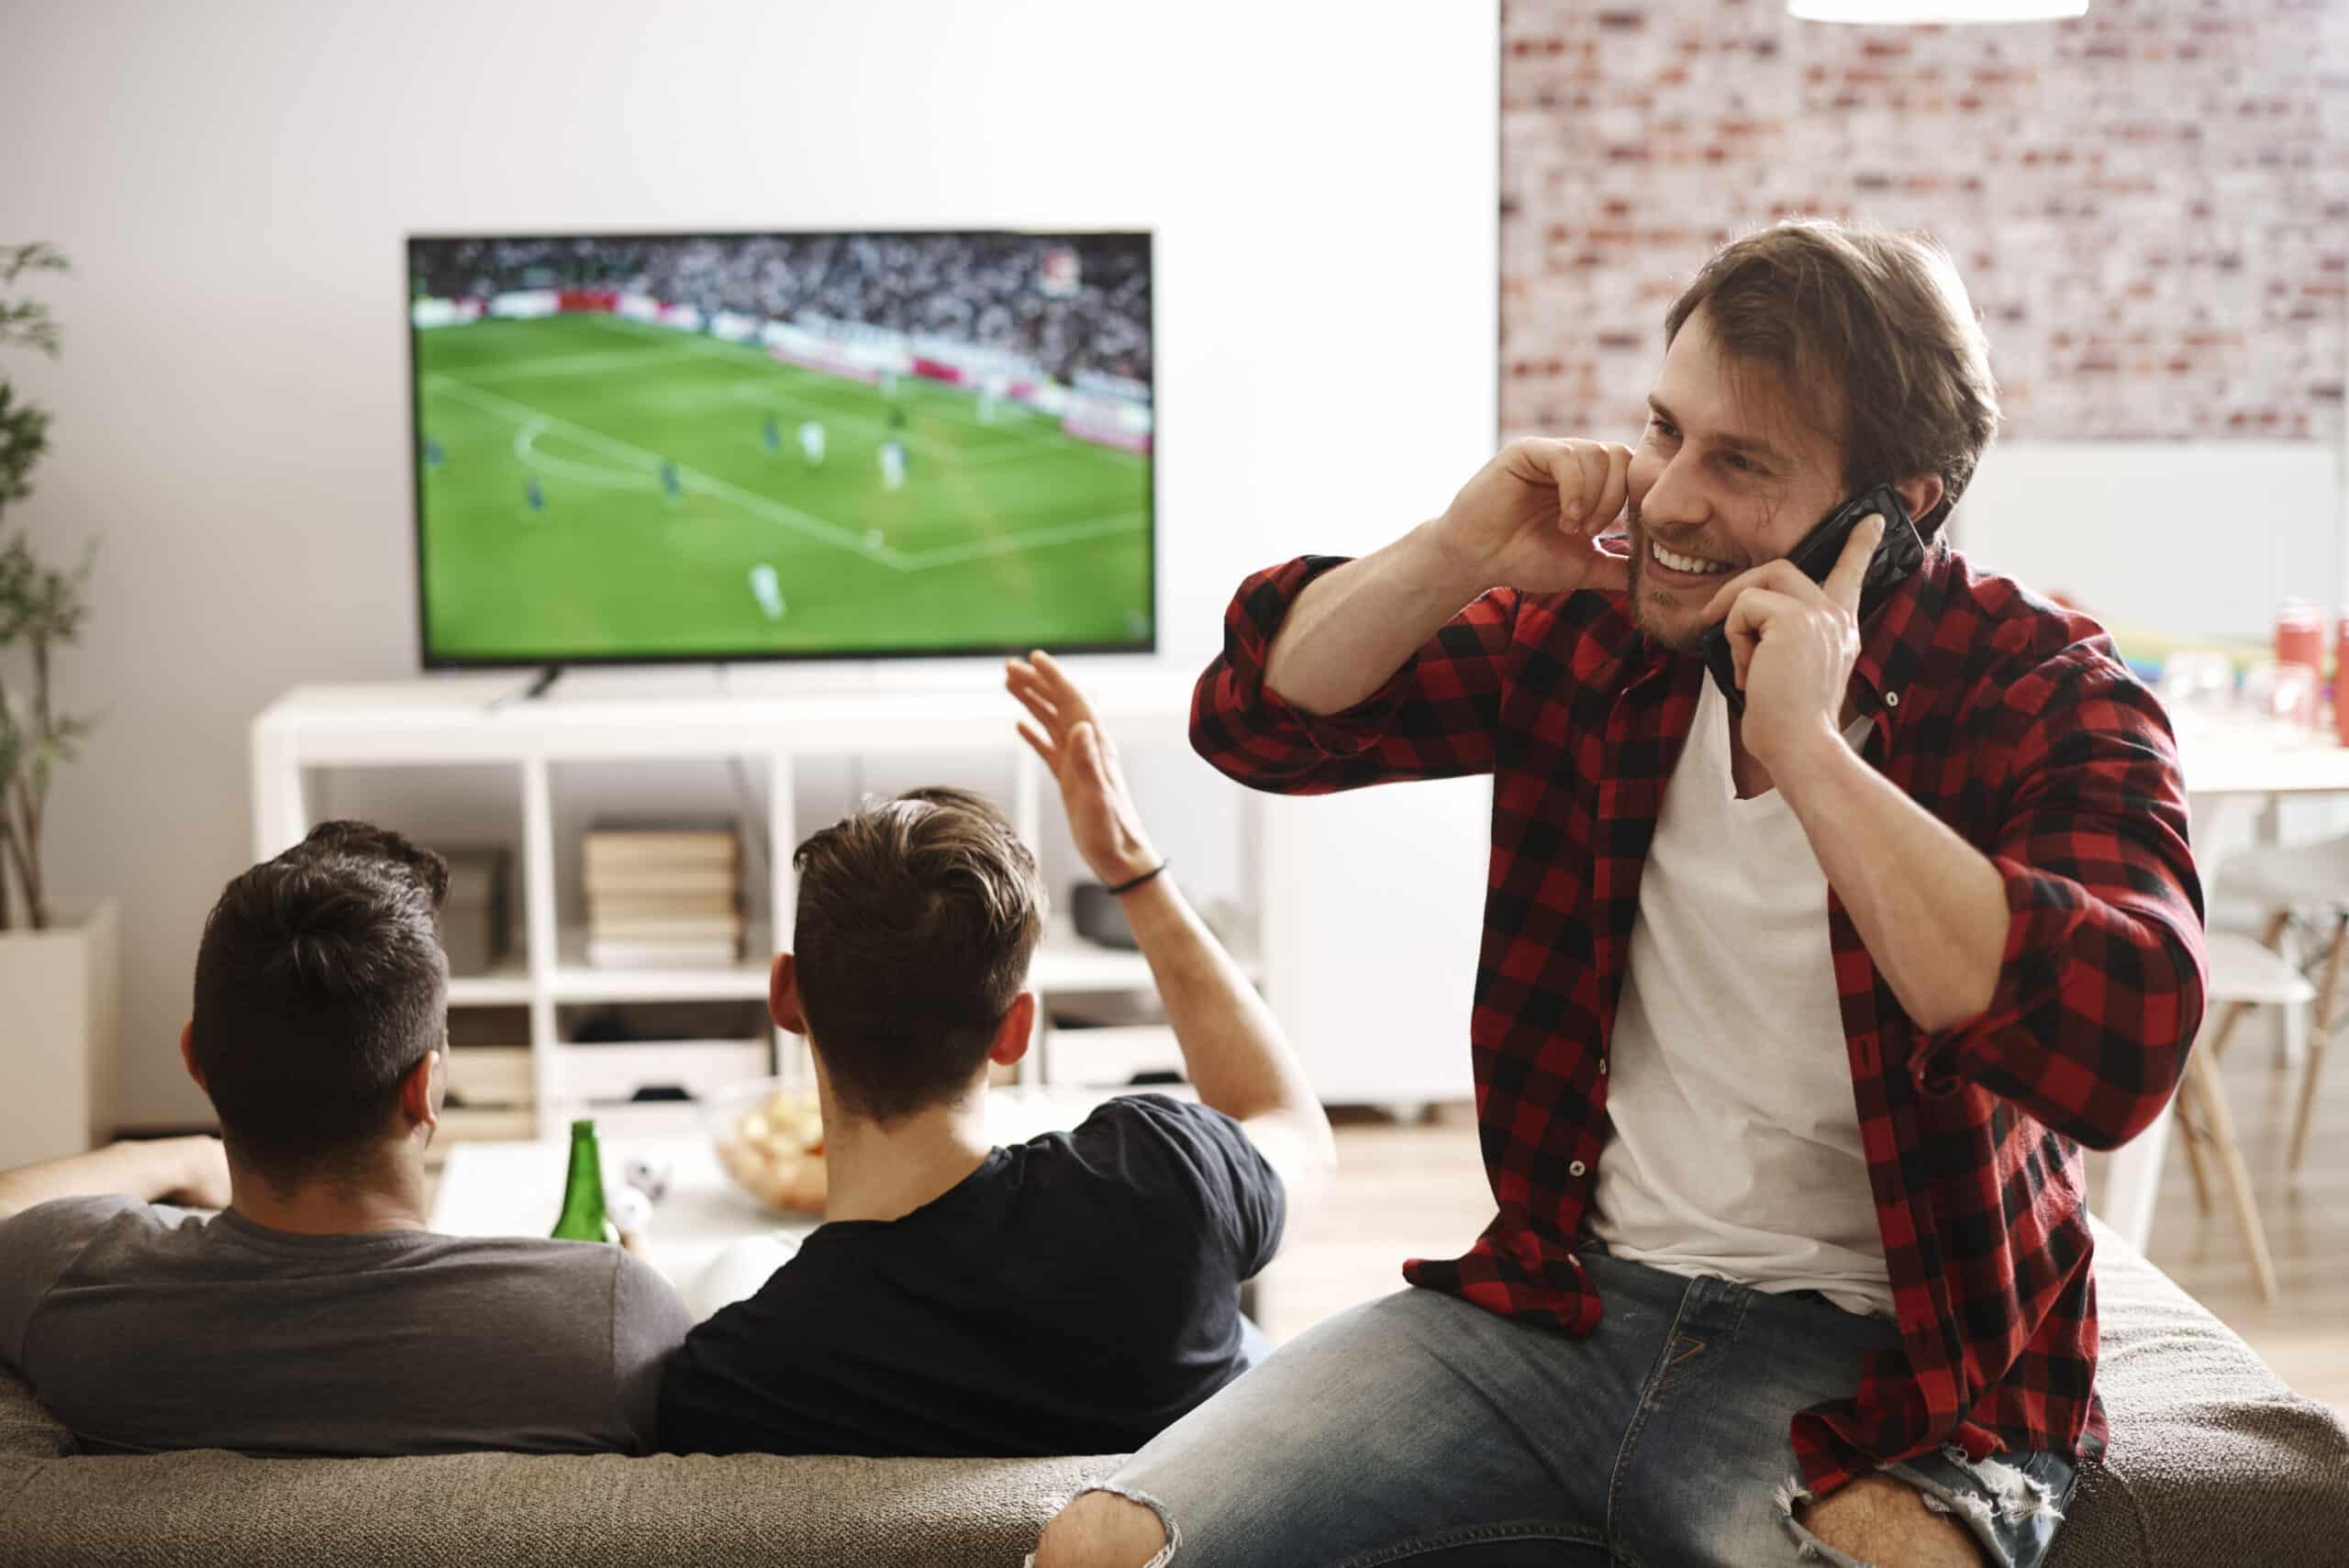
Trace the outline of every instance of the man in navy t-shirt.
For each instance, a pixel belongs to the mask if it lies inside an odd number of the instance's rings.
[[[984,1097],[990,1064],[1018,1062],[1033,1032],[1037,1000],[1025,983],[1046,904],[1034,860],[1002,817],[975,795],[922,790],[861,812],[799,846],[796,950],[775,960],[770,1002],[777,1025],[810,1040],[821,1100],[828,1191],[824,1223],[754,1296],[725,1308],[690,1334],[665,1373],[658,1409],[662,1446],[676,1451],[1002,1456],[1130,1451],[1240,1375],[1251,1362],[1238,1291],[1276,1251],[1288,1209],[1328,1177],[1334,1153],[1327,1120],[1269,1011],[1183,898],[1140,824],[1112,749],[1080,694],[1048,655],[1011,663],[1008,684],[1033,717],[1020,728],[1058,781],[1077,849],[1116,895],[1154,976],[1200,1103],[1148,1094],[1113,1099],[1074,1129],[999,1148],[985,1136]]]

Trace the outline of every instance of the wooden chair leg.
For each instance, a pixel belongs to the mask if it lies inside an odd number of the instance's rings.
[[[2279,1287],[2250,1182],[2213,1059],[2198,1051],[2189,1055],[2187,1071],[2199,1080],[2198,1095],[2218,1161],[2229,1188],[2251,1256],[2254,1276],[2264,1301],[2272,1306],[2279,1300]]]
[[[2337,1015],[2345,955],[2349,955],[2349,909],[2337,916],[2336,931],[2329,949],[2325,971],[2315,1006],[2306,1067],[2287,1159],[2287,1172],[2298,1172],[2305,1154],[2316,1101],[2320,1072],[2332,1038],[2340,1020]]]
[[[2212,1197],[2208,1171],[2203,1159],[2202,1148],[2207,1137],[2207,1127],[2201,1117],[2199,1093],[2199,1080],[2190,1072],[2183,1077],[2178,1087],[2174,1116],[2177,1141],[2186,1155],[2199,1212],[2207,1217],[2212,1209]]]
[[[2327,1035],[2338,1021],[2336,1010],[2339,1003],[2345,955],[2349,955],[2349,909],[2337,916],[2335,933],[2329,946],[2324,973],[2311,1016],[2312,1034],[2318,1036]]]
[[[2271,915],[2267,926],[2260,939],[2263,945],[2278,953],[2282,952],[2282,939],[2290,923],[2291,914],[2288,907],[2277,909]]]
[[[2228,1003],[2208,1041],[2208,1050],[2214,1060],[2222,1056],[2238,1023],[2255,1004],[2242,1002]],[[2273,911],[2260,939],[2261,944],[2280,954],[2284,951],[2284,937],[2290,925],[2291,914],[2288,907]],[[2199,1041],[2195,1049],[2201,1050],[2202,1046]]]
[[[2256,1004],[2246,1002],[2231,1002],[2226,1004],[2207,1041],[2198,1041],[2194,1048],[2197,1053],[2207,1051],[2213,1060],[2222,1055],[2239,1022]]]
[[[2310,1039],[2308,1051],[2308,1059],[2287,1162],[2288,1172],[2298,1172],[2305,1154],[2317,1096],[2319,1073],[2330,1041],[2324,1035]]]

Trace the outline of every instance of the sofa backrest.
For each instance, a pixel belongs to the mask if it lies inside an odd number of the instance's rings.
[[[1019,1564],[1060,1502],[1115,1466],[1115,1459],[878,1461],[828,1458],[457,1455],[398,1460],[258,1460],[210,1450],[137,1458],[78,1455],[72,1435],[39,1406],[23,1381],[0,1368],[0,1553],[8,1564],[344,1563],[366,1560],[421,1568],[496,1562],[565,1568],[844,1562],[918,1565]],[[2099,1379],[2112,1429],[2108,1462],[2087,1471],[2046,1568],[2113,1568],[2333,1562],[2349,1538],[2349,1429],[2333,1411],[2286,1390],[2243,1341],[2099,1224],[2098,1262],[2102,1338]]]

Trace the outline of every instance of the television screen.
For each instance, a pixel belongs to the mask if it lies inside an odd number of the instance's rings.
[[[1152,249],[1148,233],[879,232],[410,239],[408,246],[420,627],[426,665],[961,654],[1030,649],[1147,651],[1154,648]]]

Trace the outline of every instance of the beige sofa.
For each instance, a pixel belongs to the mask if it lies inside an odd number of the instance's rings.
[[[72,1436],[33,1401],[22,1382],[0,1371],[0,1565],[395,1564],[457,1568],[486,1564],[726,1568],[734,1564],[1017,1565],[1058,1502],[1113,1460],[900,1461],[753,1457],[524,1457],[487,1454],[399,1460],[255,1460],[209,1450],[137,1459],[76,1455]],[[2349,1564],[2349,1428],[2329,1410],[2286,1391],[2243,1343],[2108,1232],[2099,1231],[2102,1385],[2113,1432],[2110,1460],[2086,1475],[2048,1568]]]

